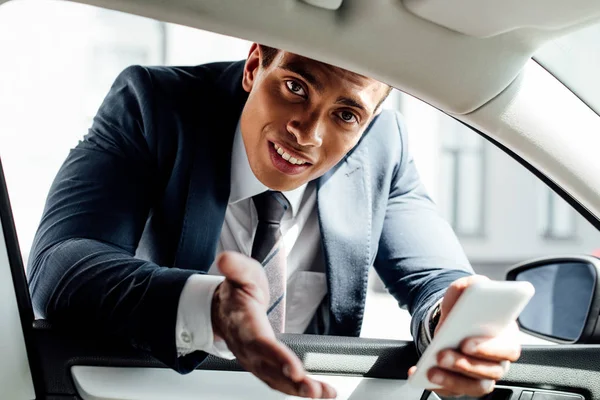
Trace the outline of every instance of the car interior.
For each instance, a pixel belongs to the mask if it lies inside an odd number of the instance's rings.
[[[588,53],[590,46],[578,48],[563,40],[583,32],[594,32],[600,41],[600,2],[593,0],[534,0],[527,2],[515,0],[258,0],[143,0],[75,0],[75,2],[262,43],[376,78],[448,115],[458,124],[466,126],[545,183],[597,231],[600,227],[600,164],[597,154],[600,140],[600,46]],[[178,375],[150,357],[125,345],[57,329],[49,322],[35,318],[29,294],[27,278],[5,173],[0,165],[0,308],[0,397],[8,399],[252,399],[280,399],[291,398],[272,390],[234,362],[211,356],[189,375]],[[533,259],[496,269],[488,275],[498,279],[532,282],[540,294],[518,319],[521,330],[547,344],[524,345],[521,357],[486,400],[600,400],[600,260],[592,255],[571,254]],[[311,375],[336,387],[339,399],[435,399],[436,394],[407,386],[407,371],[419,358],[412,340],[282,334],[279,339],[298,355]],[[13,1],[0,0],[0,12]]]

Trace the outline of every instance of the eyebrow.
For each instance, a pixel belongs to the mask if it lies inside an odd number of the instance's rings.
[[[304,65],[296,62],[290,62],[292,63],[287,63],[280,66],[283,69],[294,73],[299,75],[312,85],[318,92],[322,92],[324,90],[324,86],[319,80],[316,76],[306,69]]]
[[[345,97],[340,97],[336,100],[336,104],[340,104],[360,109],[366,112],[366,108],[362,104],[355,100],[351,98]]]

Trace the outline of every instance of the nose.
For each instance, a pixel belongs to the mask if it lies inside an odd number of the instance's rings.
[[[287,127],[288,132],[295,137],[297,143],[302,146],[309,147],[320,147],[322,144],[323,125],[317,116],[315,115],[304,118],[294,118],[288,122]]]

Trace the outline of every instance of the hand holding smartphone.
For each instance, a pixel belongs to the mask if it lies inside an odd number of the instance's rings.
[[[447,349],[457,349],[464,340],[471,337],[493,337],[498,335],[510,325],[519,315],[534,294],[534,287],[528,282],[518,281],[503,281],[481,280],[473,283],[462,293],[417,364],[417,370],[408,380],[409,384],[416,388],[431,389],[437,389],[441,387],[430,382],[427,377],[428,370],[437,365],[437,354],[441,351]]]

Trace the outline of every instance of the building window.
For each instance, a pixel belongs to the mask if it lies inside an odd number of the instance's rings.
[[[87,63],[83,69],[87,74],[85,95],[86,105],[86,124],[89,126],[102,100],[109,90],[116,77],[126,68],[132,65],[157,65],[165,63],[168,51],[167,42],[167,25],[163,22],[102,9],[91,9],[95,11],[90,18],[90,38],[86,50],[85,59]],[[123,34],[129,31],[134,32],[130,34]]]
[[[447,219],[451,224],[457,235],[464,237],[482,237],[484,233],[485,205],[484,199],[485,187],[485,140],[456,121],[449,121],[447,129],[442,129],[440,133],[441,147],[440,167],[441,171],[441,200],[440,205]]]
[[[577,230],[576,223],[576,213],[568,203],[546,186],[543,186],[540,191],[541,192],[540,201],[540,212],[539,216],[540,224],[540,231],[542,236],[549,239],[568,240],[575,239]]]

